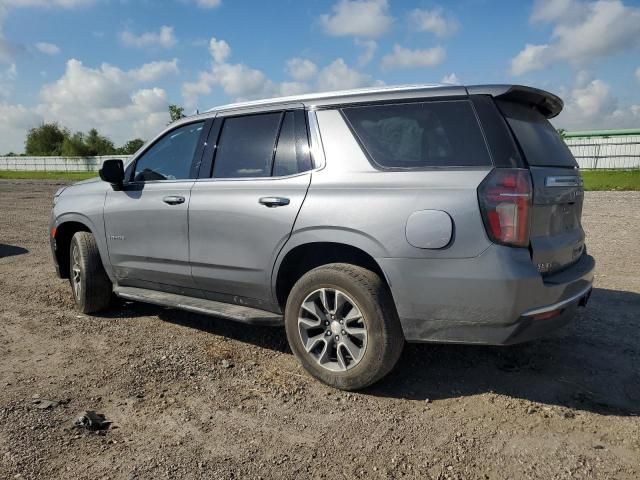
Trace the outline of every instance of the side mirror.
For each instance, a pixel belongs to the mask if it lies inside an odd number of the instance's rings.
[[[118,189],[122,187],[124,180],[124,170],[123,161],[119,159],[111,159],[103,162],[102,168],[99,171],[99,175],[102,180],[111,184],[115,188],[113,189]]]

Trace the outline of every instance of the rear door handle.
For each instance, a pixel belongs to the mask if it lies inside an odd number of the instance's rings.
[[[266,206],[270,208],[289,205],[287,204],[291,203],[289,198],[279,197],[262,197],[259,199],[259,203]]]
[[[167,196],[163,198],[163,202],[170,205],[176,205],[183,204],[185,201],[185,197],[179,196]]]

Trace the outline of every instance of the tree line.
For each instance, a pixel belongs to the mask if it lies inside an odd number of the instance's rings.
[[[138,138],[130,140],[118,147],[107,137],[99,133],[97,129],[93,128],[86,133],[80,132],[73,133],[68,129],[55,122],[42,124],[29,130],[25,140],[25,156],[64,156],[75,157],[119,155],[132,155],[145,144],[145,140]],[[170,123],[184,117],[183,108],[176,105],[169,105],[169,111]],[[15,156],[15,153],[11,152],[6,156]]]

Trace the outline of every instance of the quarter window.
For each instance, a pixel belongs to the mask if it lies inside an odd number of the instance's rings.
[[[292,111],[286,113],[281,127],[274,161],[273,176],[286,176],[306,171],[311,169],[311,162],[305,123],[302,115],[298,116]]]
[[[190,172],[193,159],[205,122],[198,122],[185,125],[169,132],[159,140],[138,159],[135,166],[134,181],[178,180],[190,178]]]
[[[485,141],[470,102],[463,100],[452,100],[388,105],[366,106],[344,108],[343,112],[353,129],[374,163],[383,168],[400,169],[417,169],[435,167],[487,166],[492,164]]]

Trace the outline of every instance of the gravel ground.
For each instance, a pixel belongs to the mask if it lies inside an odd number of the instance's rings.
[[[57,184],[16,181],[0,183],[0,478],[120,479],[207,478],[484,478],[599,478],[640,479],[640,266],[640,193],[588,192],[583,215],[589,250],[598,261],[596,285],[589,307],[582,310],[575,323],[545,339],[523,345],[505,348],[432,345],[408,345],[396,370],[379,384],[361,393],[349,394],[330,389],[307,377],[288,350],[283,329],[246,327],[213,318],[130,302],[98,318],[74,312],[68,282],[55,278],[46,237],[51,200]],[[110,429],[97,433],[73,428],[73,420],[83,410],[96,410],[112,422]]]

